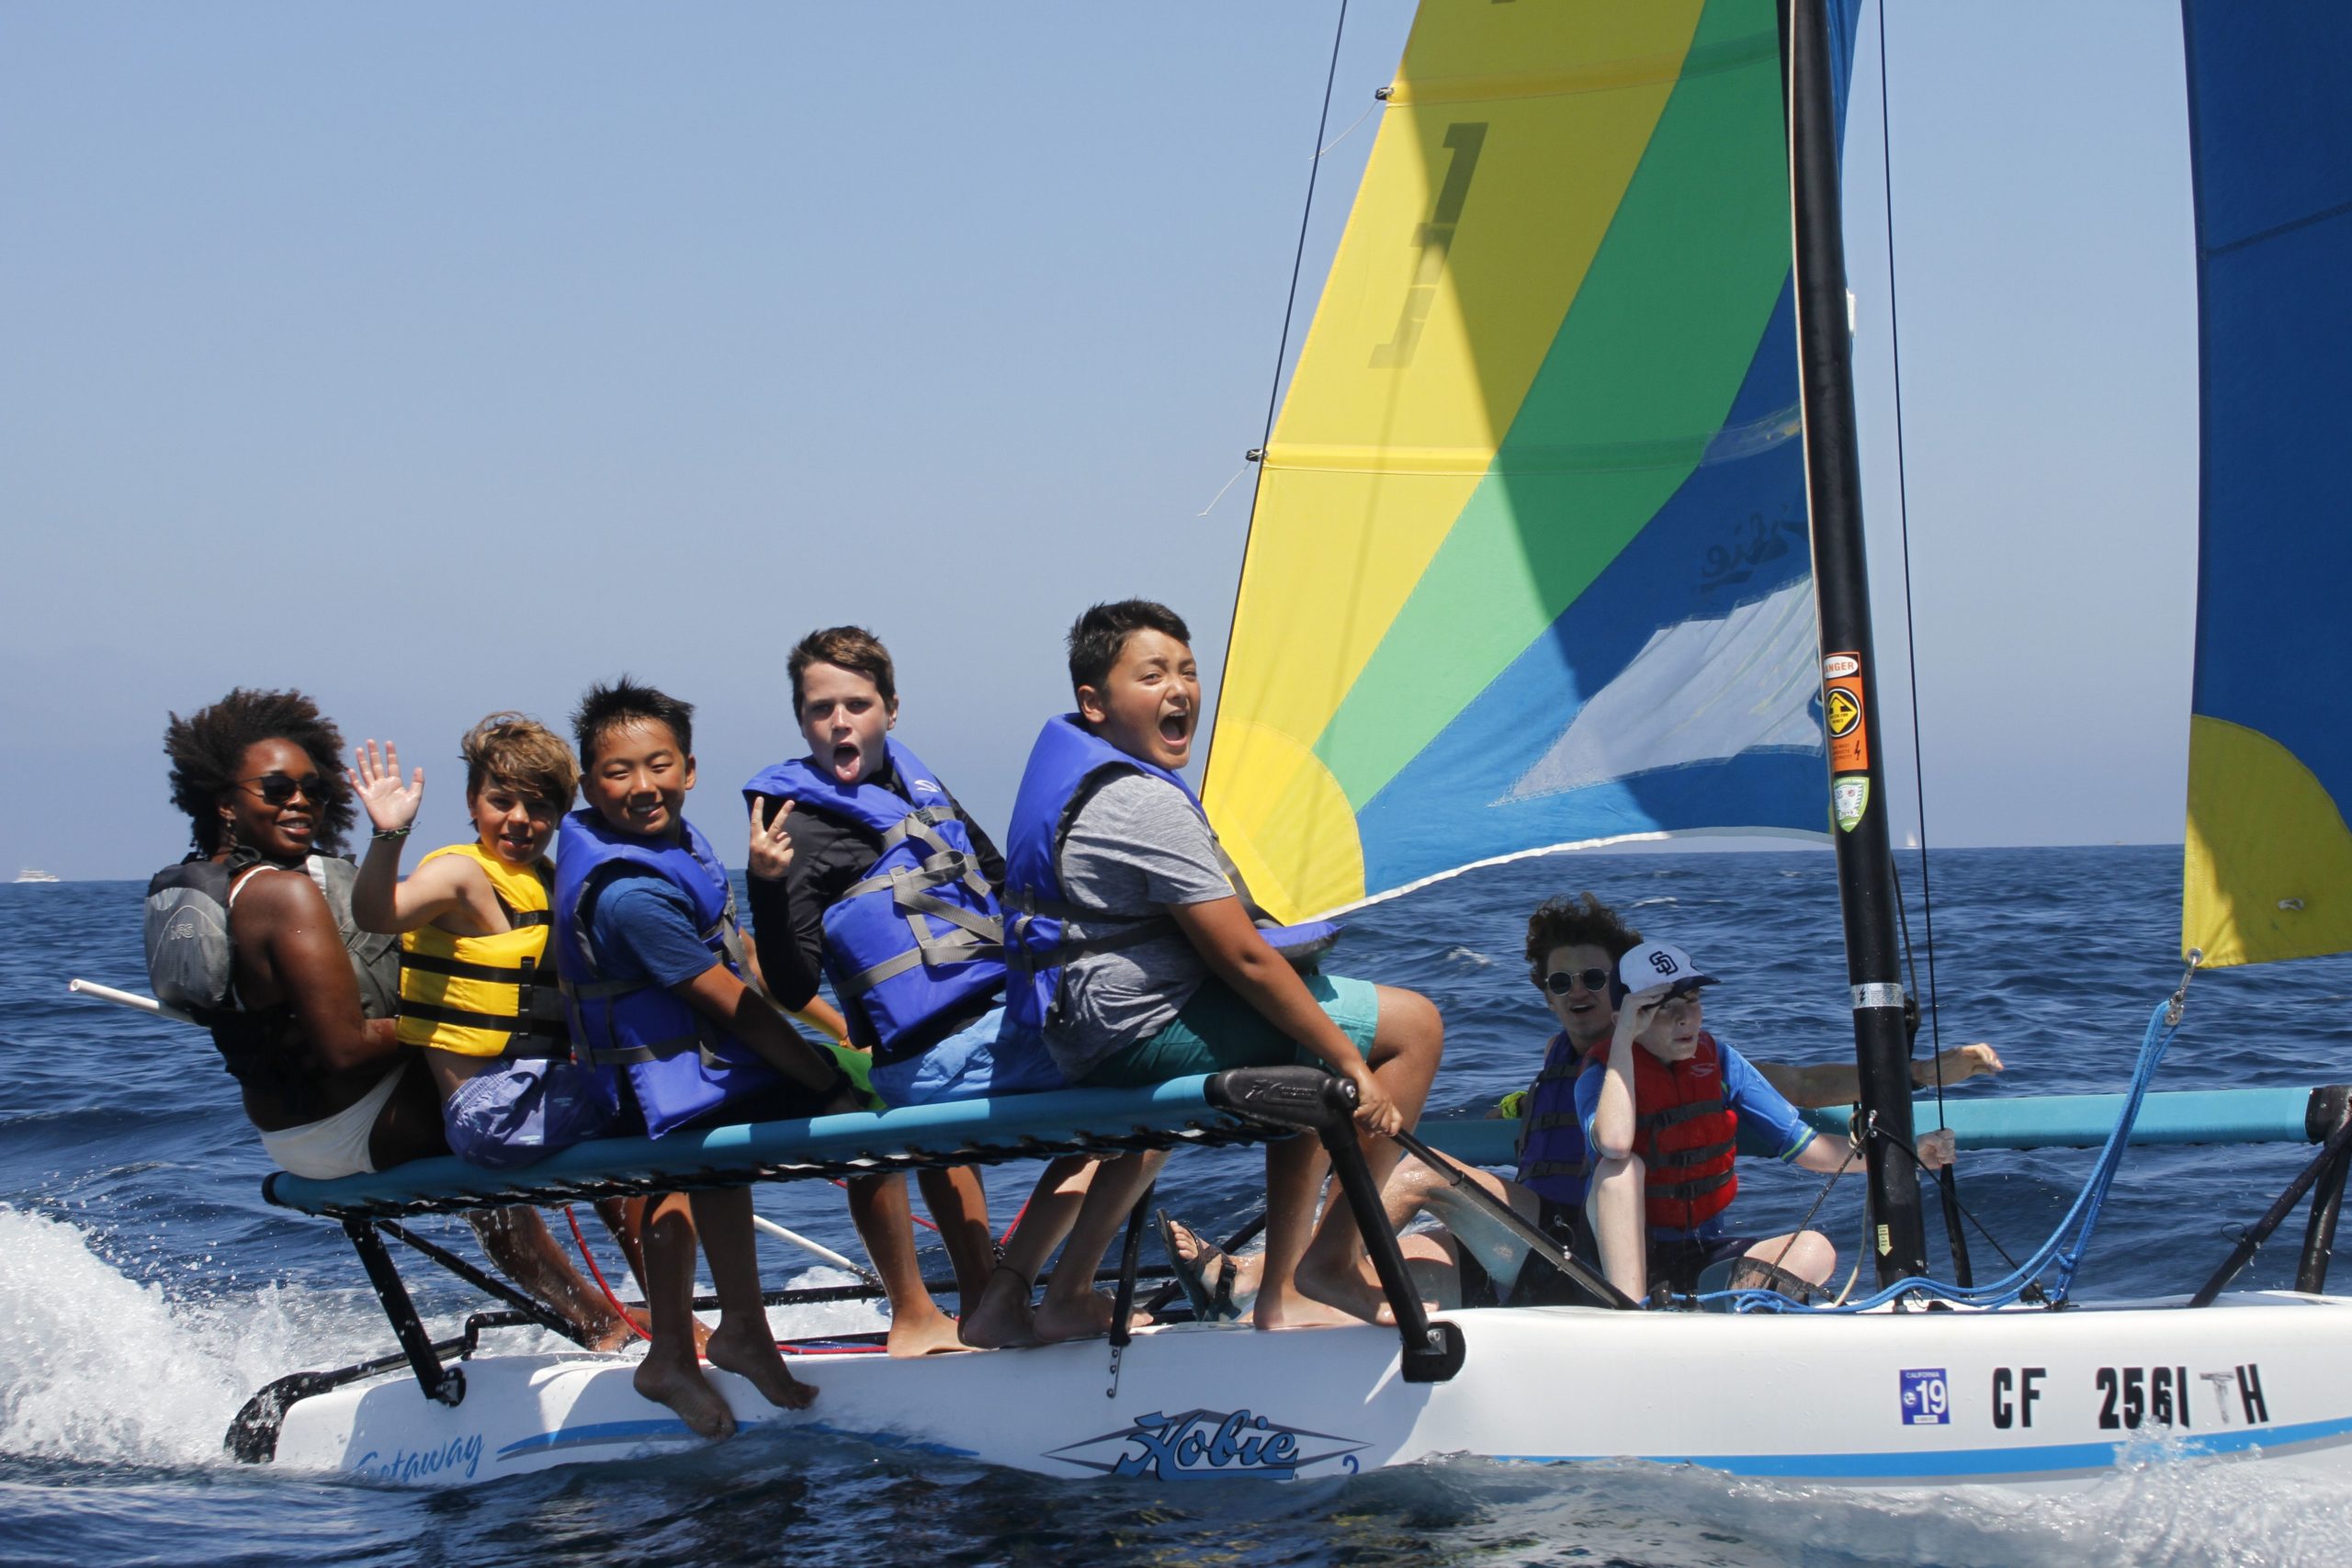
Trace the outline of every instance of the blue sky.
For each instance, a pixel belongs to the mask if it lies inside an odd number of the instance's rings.
[[[1247,522],[1247,480],[1198,517],[1259,438],[1331,34],[1328,5],[1012,7],[69,6],[0,8],[0,509],[7,567],[0,575],[0,877],[32,864],[69,876],[142,876],[183,843],[158,749],[164,720],[244,682],[309,689],[353,738],[391,737],[429,770],[426,827],[460,830],[457,734],[494,706],[562,718],[586,682],[628,670],[698,703],[703,817],[732,818],[740,779],[793,749],[783,654],[812,625],[859,620],[881,631],[899,660],[908,735],[986,820],[1002,818],[1034,727],[1065,697],[1058,632],[1089,600],[1145,592],[1187,612],[1213,672]],[[2191,218],[2177,12],[2163,4],[1897,4],[1888,26],[1908,481],[1931,829],[1948,844],[2177,840],[2185,741],[2196,470]],[[1849,143],[1847,208],[1882,649],[1902,637],[1874,6],[1866,17]],[[1409,6],[1354,0],[1329,133],[1358,119],[1400,52]],[[1304,310],[1373,137],[1367,120],[1323,161]]]

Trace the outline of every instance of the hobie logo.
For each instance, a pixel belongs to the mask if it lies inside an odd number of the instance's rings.
[[[1353,1454],[1369,1445],[1346,1438],[1280,1426],[1245,1408],[1230,1412],[1196,1409],[1175,1415],[1155,1412],[1136,1417],[1128,1427],[1053,1450],[1049,1456],[1102,1473],[1152,1477],[1166,1481],[1239,1477],[1289,1481],[1305,1469],[1336,1461],[1340,1471],[1351,1474],[1360,1467]]]

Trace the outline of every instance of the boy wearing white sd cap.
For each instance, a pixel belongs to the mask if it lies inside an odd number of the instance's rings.
[[[1753,1261],[1732,1270],[1733,1286],[1771,1281],[1773,1267],[1808,1285],[1821,1284],[1837,1266],[1836,1249],[1823,1235],[1809,1231],[1762,1238],[1735,1234],[1724,1215],[1737,1190],[1735,1129],[1777,1149],[1777,1158],[1826,1175],[1846,1170],[1855,1157],[1843,1140],[1820,1140],[1797,1111],[1741,1055],[1703,1031],[1700,990],[1716,981],[1677,947],[1654,942],[1628,951],[1616,966],[1616,1027],[1605,1055],[1587,1066],[1576,1086],[1577,1112],[1595,1161],[1587,1206],[1604,1271],[1614,1285],[1640,1300],[1655,1278],[1679,1292],[1692,1291],[1708,1267],[1736,1258]],[[1953,1145],[1949,1132],[1920,1140],[1921,1159],[1932,1169],[1951,1162]]]

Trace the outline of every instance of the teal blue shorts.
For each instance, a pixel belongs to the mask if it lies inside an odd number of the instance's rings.
[[[1325,1066],[1323,1059],[1300,1046],[1223,983],[1212,977],[1202,984],[1173,1021],[1148,1038],[1123,1048],[1095,1066],[1081,1081],[1093,1087],[1136,1087],[1236,1067],[1301,1064]],[[1308,993],[1361,1053],[1369,1055],[1379,1017],[1378,987],[1372,983],[1341,976],[1306,976]]]

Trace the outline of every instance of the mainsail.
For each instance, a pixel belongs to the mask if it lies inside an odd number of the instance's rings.
[[[2343,593],[2352,580],[2352,518],[2340,446],[2352,421],[2352,11],[2341,6],[2263,6],[2186,0],[2184,17],[2196,192],[2202,449],[2199,568],[2184,882],[2183,946],[2219,966],[2352,950],[2352,837],[2344,810],[2352,798],[2352,640],[2344,630]]]
[[[1262,901],[1285,919],[1338,908],[1491,859],[1614,839],[1709,830],[1824,833],[1824,760],[1797,391],[1781,42],[1773,0],[1671,0],[1608,6],[1432,0],[1418,15],[1357,199],[1265,454],[1204,791],[1221,837]],[[1858,0],[1832,6],[1844,61]]]

